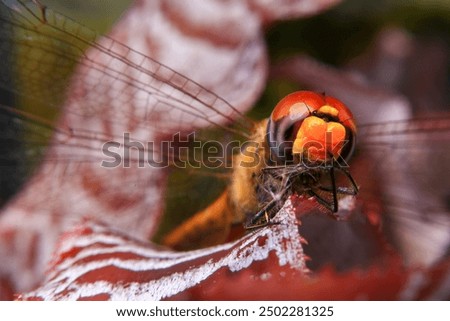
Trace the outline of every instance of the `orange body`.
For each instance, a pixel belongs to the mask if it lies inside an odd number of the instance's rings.
[[[254,166],[238,166],[241,164],[249,162],[245,153],[236,154],[233,164],[236,164],[232,171],[228,188],[223,192],[219,198],[206,208],[198,212],[189,219],[175,229],[163,239],[163,244],[177,250],[189,250],[213,245],[222,243],[228,238],[232,225],[237,223],[241,224],[249,213],[255,213],[258,209],[259,204],[256,195],[255,189],[258,174],[264,166],[265,162],[261,162]],[[253,140],[259,142],[260,148],[247,147],[251,153],[258,153],[261,159],[265,158],[266,150],[264,140],[264,136],[267,120],[264,120],[257,125],[254,131]]]

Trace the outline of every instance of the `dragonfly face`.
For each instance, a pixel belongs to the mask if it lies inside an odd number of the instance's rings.
[[[60,231],[82,215],[109,212],[111,224],[144,238],[154,234],[164,204],[163,197],[167,169],[141,165],[141,150],[147,155],[172,158],[173,154],[164,151],[159,143],[178,132],[186,134],[199,127],[218,127],[224,130],[223,138],[239,134],[253,144],[244,144],[233,160],[234,164],[248,164],[256,154],[261,161],[255,166],[235,166],[225,179],[230,183],[225,192],[211,204],[202,208],[194,218],[181,225],[165,238],[164,243],[180,250],[224,242],[233,223],[245,222],[247,227],[267,225],[290,195],[296,194],[309,196],[330,213],[339,212],[338,202],[359,192],[356,182],[362,187],[357,199],[363,208],[374,199],[379,200],[379,189],[399,200],[406,188],[405,178],[420,177],[413,181],[415,188],[431,170],[410,167],[405,160],[430,156],[423,150],[432,149],[431,155],[435,156],[446,153],[432,145],[420,145],[419,141],[448,139],[450,120],[448,115],[436,118],[358,125],[358,133],[353,115],[341,101],[325,95],[305,91],[294,93],[281,100],[267,120],[256,122],[248,120],[242,107],[257,96],[259,88],[250,88],[250,94],[241,96],[248,78],[238,74],[233,81],[220,81],[222,86],[231,90],[226,100],[218,96],[213,84],[207,88],[167,67],[156,60],[139,54],[125,45],[107,38],[97,41],[74,22],[57,24],[50,14],[40,10],[12,9],[6,6],[8,14],[1,17],[9,28],[18,28],[17,38],[13,38],[4,31],[0,34],[14,43],[31,84],[28,91],[18,90],[32,110],[24,112],[11,104],[1,107],[8,112],[8,118],[26,123],[28,134],[18,139],[32,151],[41,150],[43,142],[51,137],[52,144],[36,176],[26,188],[25,197],[7,206],[4,217],[10,217],[31,209],[36,217],[51,214]],[[260,57],[259,40],[247,39],[236,50],[243,58],[235,64],[255,77],[255,87],[262,86],[264,72],[257,68],[264,59]],[[37,115],[44,98],[66,91],[70,92],[62,99],[65,110],[56,124],[46,120],[47,116]],[[55,51],[60,65],[70,70],[69,64],[79,64],[70,80],[65,83],[61,72],[46,73],[46,55]],[[119,157],[120,166],[104,167],[98,165],[107,158],[104,147],[107,142],[120,142],[114,150]],[[379,182],[382,187],[374,192],[366,174],[374,168],[387,175]],[[353,174],[354,163],[349,162],[354,151],[367,165],[351,177],[347,168],[348,163]],[[54,41],[70,47],[77,53],[60,51],[49,46]],[[0,84],[9,92],[17,91],[4,77]],[[408,198],[405,210],[414,212],[413,220],[418,220],[414,207]],[[436,173],[444,172],[448,167],[446,163],[439,163]],[[124,133],[130,133],[131,140],[124,142]],[[35,90],[37,84],[45,85],[42,91]],[[443,215],[444,226],[448,226],[448,216]],[[59,109],[61,101],[50,103]],[[83,45],[93,46],[84,52]],[[356,108],[355,117],[363,113]],[[236,126],[229,125],[231,121],[238,121]],[[26,195],[33,190],[43,192]],[[393,209],[386,203],[386,211]],[[9,51],[3,45],[1,51]],[[395,157],[404,152],[401,158]]]
[[[293,192],[300,194],[306,194],[315,198],[333,213],[338,212],[338,194],[356,195],[357,189],[356,184],[346,170],[347,165],[345,161],[349,159],[354,149],[356,134],[356,127],[351,113],[345,105],[334,98],[312,92],[300,91],[289,95],[281,100],[274,109],[269,119],[261,124],[266,127],[265,132],[260,129],[259,134],[265,137],[256,137],[256,141],[264,142],[258,159],[264,160],[265,166],[256,166],[246,174],[234,174],[235,178],[232,184],[231,194],[236,208],[241,204],[246,204],[244,200],[254,193],[252,204],[256,205],[245,209],[246,216],[241,213],[241,217],[250,217],[247,227],[261,226],[261,222],[257,223],[262,217],[269,218],[273,217],[287,198]],[[341,171],[346,174],[352,184],[352,188],[336,186],[335,171]],[[239,164],[247,164],[241,155],[235,172],[241,172],[247,170],[239,168]],[[331,193],[333,198],[329,201],[319,194],[327,192]],[[329,176],[329,187],[323,184],[323,176]],[[248,185],[241,183],[242,177],[247,177]],[[242,153],[248,153],[249,149],[245,149]]]
[[[343,158],[349,160],[354,149],[356,134],[356,128],[352,113],[344,104],[335,98],[311,92],[298,92],[293,93],[282,99],[274,109],[269,120],[267,132],[269,144],[275,164],[291,162],[296,158],[296,163],[301,162],[307,167],[313,167],[315,162],[321,165],[331,159]]]

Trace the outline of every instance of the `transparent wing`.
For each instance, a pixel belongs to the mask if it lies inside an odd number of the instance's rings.
[[[361,193],[360,198],[365,200],[369,207],[374,204],[378,204],[384,214],[383,228],[387,237],[404,255],[407,262],[430,264],[445,256],[450,246],[450,210],[448,201],[450,188],[450,151],[448,147],[450,139],[450,114],[444,112],[435,118],[425,117],[402,121],[362,126],[360,133],[360,162],[365,164],[363,170],[358,173],[356,178],[361,185]]]
[[[243,115],[238,110],[216,94],[155,60],[136,51],[108,37],[97,38],[96,33],[75,22],[33,2],[23,3],[19,1],[5,1],[10,7],[4,7],[2,40],[12,45],[25,78],[31,82],[30,88],[14,89],[15,93],[40,102],[51,108],[60,108],[62,96],[67,88],[67,77],[76,64],[82,66],[75,69],[79,74],[73,82],[78,80],[89,81],[89,88],[93,95],[89,97],[89,106],[83,108],[92,109],[91,113],[101,111],[100,107],[93,108],[106,102],[101,93],[109,99],[119,98],[121,103],[144,102],[156,109],[153,105],[179,111],[179,115],[174,112],[170,121],[177,130],[182,123],[188,123],[193,119],[202,119],[203,126],[228,123]],[[153,124],[153,126],[164,132],[161,124]],[[8,82],[1,82],[4,87],[12,89]],[[132,117],[129,115],[123,114],[117,116]],[[49,72],[50,67],[56,69]],[[114,93],[108,91],[116,89]],[[196,124],[190,124],[192,128]]]
[[[0,87],[4,90],[0,107],[2,119],[9,129],[0,137],[2,146],[7,146],[0,157],[5,172],[10,172],[13,165],[21,165],[13,171],[27,173],[45,155],[47,162],[65,162],[69,163],[98,162],[106,158],[101,151],[103,144],[116,141],[122,150],[128,145],[141,144],[146,153],[152,153],[154,158],[161,158],[165,152],[151,144],[166,139],[170,141],[171,135],[178,132],[184,133],[195,128],[208,127],[222,128],[231,135],[248,133],[253,123],[228,102],[209,90],[149,57],[141,54],[118,42],[106,37],[99,39],[95,33],[73,21],[33,2],[3,1],[1,7],[0,51],[8,62],[6,70],[0,75]],[[140,154],[122,155],[132,162],[138,162]],[[239,119],[244,121],[232,127],[227,125]],[[51,139],[53,147],[49,153],[45,151]],[[129,140],[124,140],[124,133],[128,133]],[[13,146],[19,149],[14,151]]]

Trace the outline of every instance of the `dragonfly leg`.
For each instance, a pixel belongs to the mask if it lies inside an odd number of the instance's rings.
[[[308,191],[309,195],[315,198],[319,204],[323,205],[325,207],[329,210],[334,213],[337,212],[337,205],[325,199],[313,190],[312,189]]]
[[[268,213],[274,209],[277,202],[276,200],[272,200],[268,205],[263,208],[246,222],[244,226],[245,229],[251,229],[263,227],[268,225],[271,224],[276,225],[274,224],[279,224],[279,222],[273,222],[272,223],[270,214]]]

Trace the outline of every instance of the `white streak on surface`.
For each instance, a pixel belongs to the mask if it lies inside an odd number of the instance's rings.
[[[289,265],[293,268],[306,271],[297,226],[293,224],[295,217],[290,210],[290,201],[275,217],[282,223],[258,230],[234,242],[205,249],[187,252],[175,252],[155,249],[147,244],[135,241],[115,232],[104,226],[88,223],[93,233],[70,236],[63,239],[60,249],[60,253],[68,252],[72,248],[84,247],[74,257],[69,257],[54,267],[53,271],[49,276],[49,281],[38,290],[26,294],[21,298],[34,297],[40,297],[46,300],[75,300],[81,297],[88,297],[108,293],[111,300],[159,300],[173,296],[200,283],[222,268],[227,268],[234,273],[247,268],[254,262],[267,259],[270,252],[275,251],[280,266]],[[173,268],[165,276],[142,283],[126,280],[122,282],[113,283],[101,280],[92,283],[78,282],[79,278],[102,268],[111,266],[131,272],[131,279],[137,278],[133,273],[150,273],[159,270]],[[126,253],[142,257],[128,260],[114,257],[114,253]],[[192,262],[190,269],[181,267],[177,272],[176,265]],[[96,259],[96,255],[107,255],[107,259]],[[200,264],[194,260],[203,258],[205,262]],[[219,256],[217,260],[212,259],[215,254]]]

